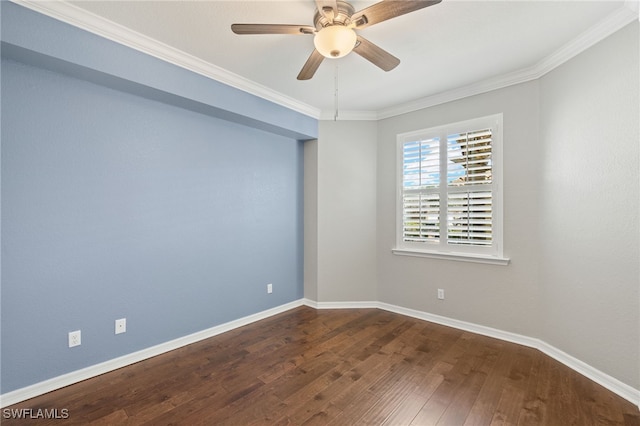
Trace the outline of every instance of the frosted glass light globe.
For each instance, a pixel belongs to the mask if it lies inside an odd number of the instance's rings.
[[[328,58],[339,58],[344,56],[351,52],[355,46],[357,40],[357,36],[354,30],[345,26],[339,25],[333,25],[322,28],[315,36],[314,41],[315,49],[324,56]]]

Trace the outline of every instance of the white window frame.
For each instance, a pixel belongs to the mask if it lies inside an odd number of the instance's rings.
[[[509,259],[503,256],[503,195],[502,191],[503,175],[502,153],[503,137],[502,131],[503,113],[444,125],[397,135],[396,182],[396,245],[392,250],[393,254],[505,265],[509,264]],[[449,244],[447,236],[447,200],[450,193],[460,192],[458,188],[446,184],[447,164],[447,136],[455,134],[475,131],[490,128],[492,132],[492,175],[490,184],[482,184],[482,188],[489,188],[491,192],[492,208],[492,244],[488,246]],[[438,242],[426,241],[415,242],[404,240],[404,212],[403,207],[404,183],[403,178],[404,156],[404,143],[428,140],[438,136],[440,147],[440,184],[436,190],[440,195],[440,237]]]

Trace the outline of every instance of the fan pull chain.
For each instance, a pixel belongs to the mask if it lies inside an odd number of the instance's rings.
[[[334,89],[335,87],[334,94],[334,111],[335,109],[334,116],[334,121],[337,121],[338,117],[338,66],[336,63],[335,67],[334,82]]]

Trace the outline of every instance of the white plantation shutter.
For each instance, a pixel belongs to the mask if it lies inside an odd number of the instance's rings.
[[[448,212],[447,223],[447,242],[450,244],[458,244],[484,246],[491,246],[493,237],[492,232],[492,193],[483,191],[472,192],[456,193],[449,194],[447,208]]]
[[[496,169],[496,155],[499,151],[501,115],[468,121],[398,136],[400,165],[399,212],[398,239],[397,244],[399,248],[448,252],[474,253],[501,257],[501,194],[499,190],[500,170]]]
[[[403,195],[403,241],[419,242],[424,241],[438,242],[440,237],[440,210],[439,193],[432,191],[439,186],[440,174],[440,141],[437,137],[428,139],[408,142],[403,145],[403,187],[405,191]]]
[[[447,135],[447,182],[449,186],[447,208],[447,243],[473,246],[491,246],[493,241],[492,230],[492,207],[493,197],[491,184],[492,180],[492,130],[488,128]]]
[[[404,213],[403,220],[403,237],[404,241],[414,241],[412,242],[427,241],[438,242],[440,237],[440,215],[439,194],[406,194],[403,200],[403,209]]]

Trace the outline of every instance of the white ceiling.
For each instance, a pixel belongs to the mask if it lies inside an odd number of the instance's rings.
[[[310,81],[298,81],[296,77],[313,48],[313,36],[271,35],[234,35],[229,28],[232,23],[265,23],[313,25],[314,0],[211,1],[164,1],[80,1],[66,2],[67,7],[97,15],[102,25],[115,23],[142,35],[238,76],[271,97],[289,99],[304,106],[305,111],[322,111],[322,115],[333,114],[335,106],[335,85],[337,80],[339,110],[366,115],[375,114],[428,98],[438,97],[458,90],[531,70],[571,46],[577,46],[604,25],[631,11],[628,0],[576,1],[525,1],[521,0],[481,1],[444,0],[439,4],[360,30],[360,34],[402,60],[398,68],[386,73],[354,53],[340,59],[326,59]],[[351,2],[358,11],[376,2],[355,0]]]

